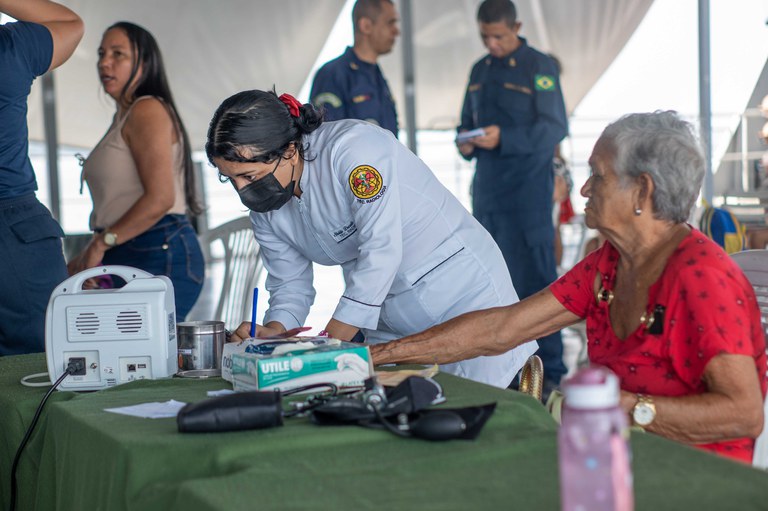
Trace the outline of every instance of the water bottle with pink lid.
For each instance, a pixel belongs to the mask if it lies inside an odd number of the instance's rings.
[[[565,398],[563,403],[560,429],[558,435],[558,446],[562,511],[632,511],[634,507],[632,480],[628,439],[628,418],[619,405],[619,385],[617,376],[605,367],[593,366],[580,370],[563,384]]]

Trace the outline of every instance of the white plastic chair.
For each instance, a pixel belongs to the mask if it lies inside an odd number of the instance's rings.
[[[217,260],[222,249],[224,266],[220,289],[213,319],[224,320],[226,329],[234,329],[244,320],[250,320],[253,295],[253,289],[257,284],[263,267],[260,254],[260,248],[254,237],[250,218],[246,216],[229,221],[208,231],[199,237],[208,259]]]
[[[768,250],[748,250],[731,254],[732,258],[742,270],[754,288],[761,316],[764,333],[768,339]],[[764,405],[764,429],[756,441],[753,457],[753,466],[764,469],[768,469],[768,399]]]

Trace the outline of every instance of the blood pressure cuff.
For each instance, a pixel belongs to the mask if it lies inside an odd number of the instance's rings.
[[[407,414],[407,420],[401,436],[410,436],[433,441],[439,441],[455,439],[474,440],[479,434],[483,427],[494,411],[496,404],[492,403],[486,405],[453,409],[430,409]],[[381,429],[385,427],[381,420],[391,420],[385,417],[380,419],[361,402],[350,399],[342,399],[330,402],[313,411],[312,418],[315,423],[322,425],[357,425],[370,428]],[[402,425],[398,419],[398,424]]]
[[[395,415],[401,413],[412,413],[426,408],[431,405],[440,403],[445,401],[442,388],[438,383],[431,378],[427,378],[416,376],[410,376],[395,387],[386,390],[387,402],[387,411],[389,415]]]
[[[495,409],[495,403],[479,406],[456,409],[425,409],[430,405],[445,401],[440,386],[431,379],[413,376],[407,379],[393,389],[387,389],[386,400],[379,409],[379,414],[363,399],[355,398],[340,398],[329,401],[314,409],[312,413],[312,421],[320,425],[356,425],[380,429],[385,427],[391,430],[395,425],[402,426],[398,435],[416,437],[436,441],[455,439],[464,439],[471,440],[476,438]],[[407,418],[407,423],[402,423],[402,417]],[[386,426],[382,421],[391,422]]]
[[[226,395],[188,404],[181,409],[177,416],[178,431],[184,433],[209,432],[219,432],[269,428],[283,425],[281,393],[275,391],[263,392],[247,392]]]
[[[485,424],[495,410],[496,402],[486,405],[453,409],[438,409],[421,411],[409,417],[408,423],[412,436],[435,441],[455,439],[474,440],[479,434]]]
[[[386,389],[386,400],[380,408],[380,415],[384,417],[395,416],[402,413],[409,414],[426,408],[431,405],[444,401],[444,397],[440,385],[430,378],[411,376],[395,387]],[[369,421],[376,421],[377,415],[373,409],[369,407],[365,400],[357,397],[341,397],[329,401],[314,409],[311,419],[316,423],[322,425],[339,425]]]

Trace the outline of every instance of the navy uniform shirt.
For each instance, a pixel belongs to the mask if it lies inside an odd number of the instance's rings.
[[[310,95],[311,102],[317,107],[325,109],[325,120],[358,119],[369,121],[391,131],[397,138],[398,132],[397,114],[394,101],[386,81],[378,65],[362,61],[356,55],[351,47],[347,47],[346,51],[339,57],[324,64],[315,75]]]
[[[44,74],[50,66],[53,53],[53,39],[48,29],[42,25],[26,22],[18,22],[0,25],[0,199],[20,196],[32,193],[38,188],[32,166],[28,156],[27,99],[33,82],[36,77]]]
[[[522,227],[540,225],[551,220],[553,181],[552,160],[555,146],[567,135],[567,119],[556,66],[552,59],[528,46],[525,38],[520,38],[521,46],[505,58],[484,57],[473,66],[463,105],[460,130],[495,125],[500,126],[500,144],[493,150],[476,149],[467,159],[477,158],[476,171],[473,183],[473,209],[475,214],[487,212],[514,211]]]

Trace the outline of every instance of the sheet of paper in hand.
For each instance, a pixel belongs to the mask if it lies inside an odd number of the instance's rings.
[[[474,138],[482,136],[486,134],[483,128],[478,128],[471,130],[467,131],[458,133],[456,137],[456,143],[464,143]]]

